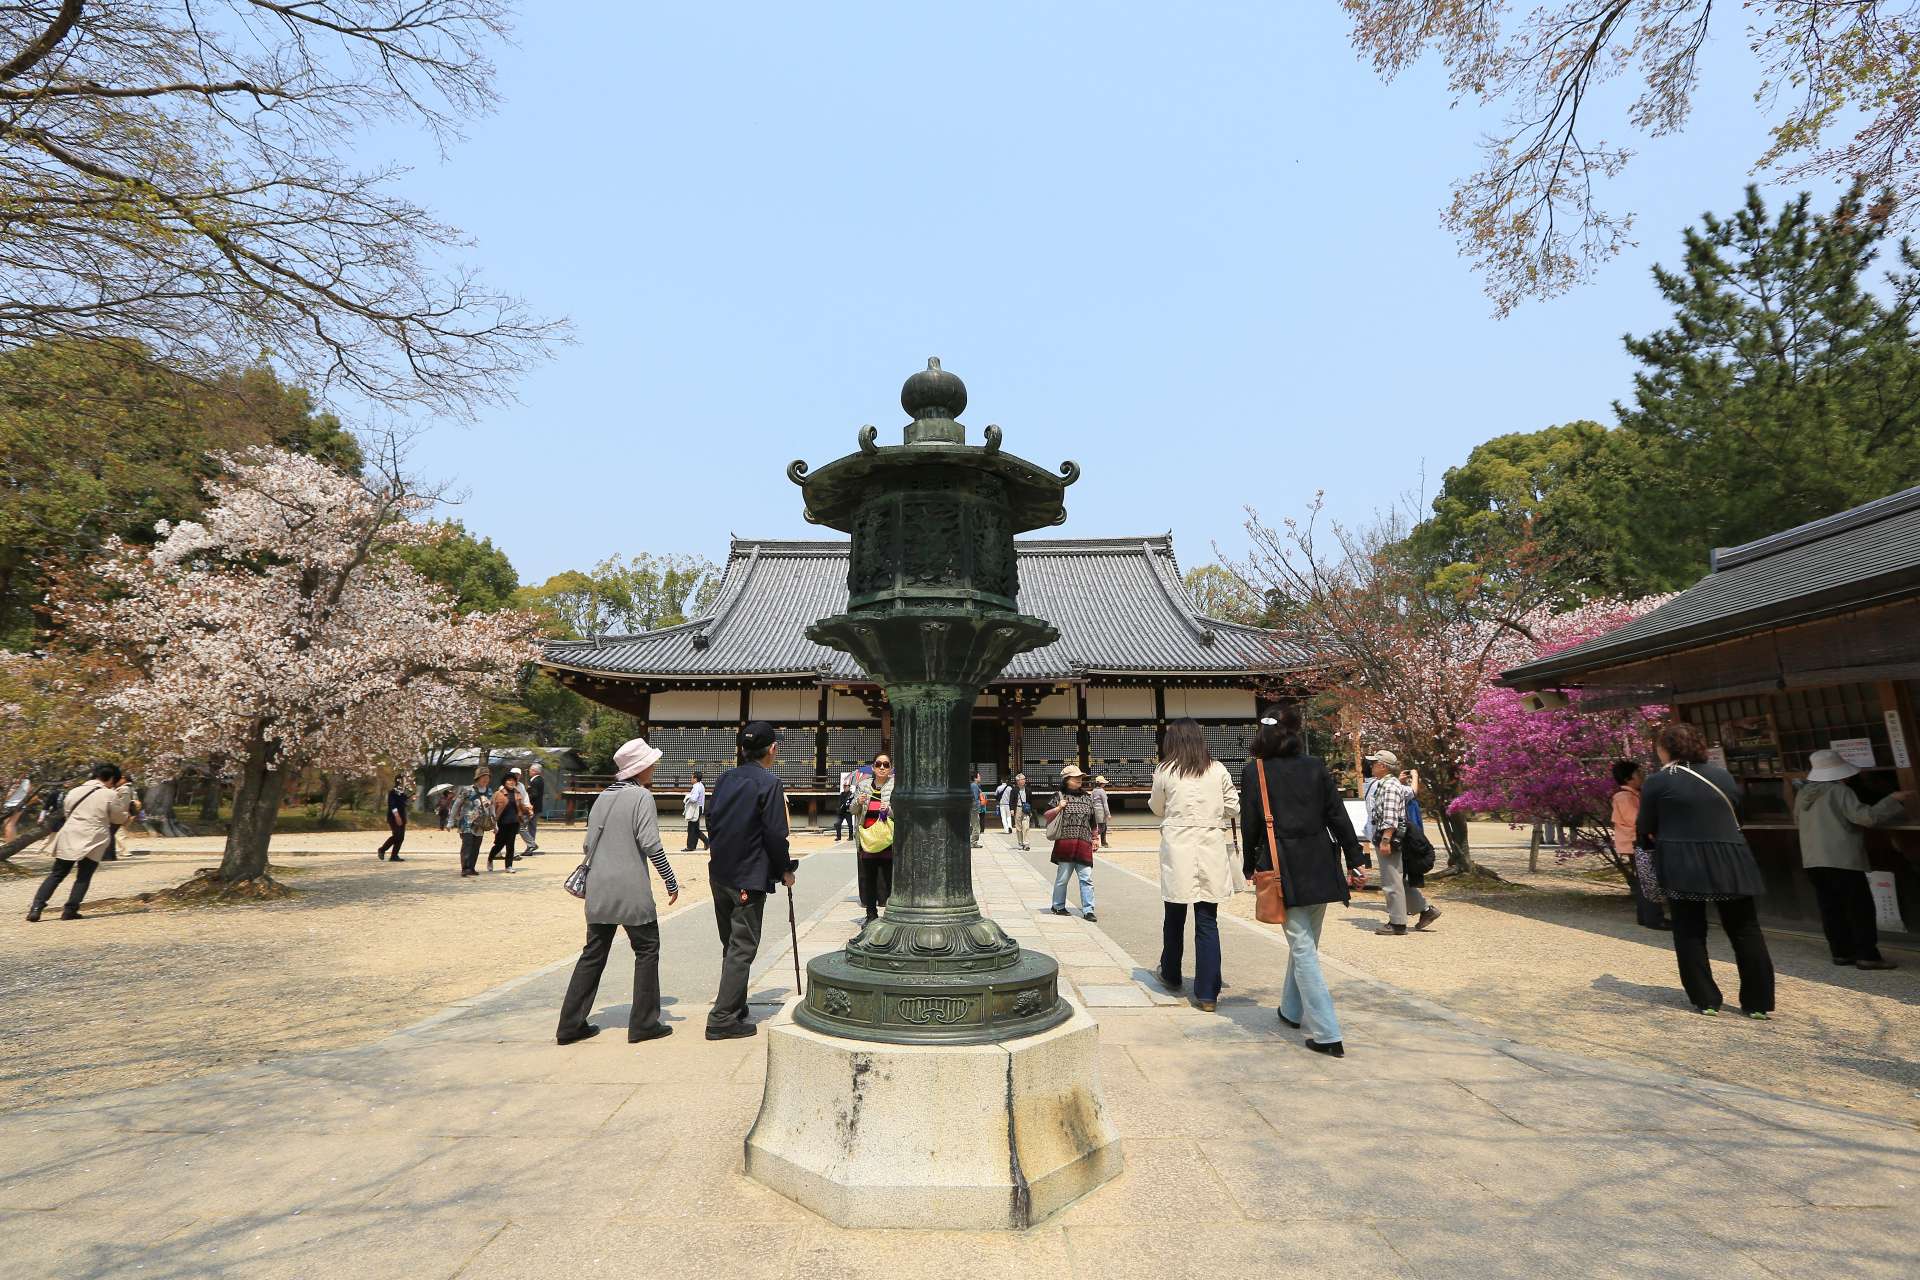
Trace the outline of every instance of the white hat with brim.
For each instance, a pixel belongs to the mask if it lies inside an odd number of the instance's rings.
[[[614,763],[617,780],[626,781],[650,768],[661,759],[664,752],[651,746],[642,738],[635,738],[625,743],[615,752]]]
[[[1807,782],[1824,782],[1841,781],[1858,775],[1860,771],[1857,767],[1845,760],[1836,750],[1818,750],[1811,753]]]
[[[1079,778],[1084,778],[1088,776],[1076,765],[1068,764],[1062,769],[1061,774],[1062,779]]]

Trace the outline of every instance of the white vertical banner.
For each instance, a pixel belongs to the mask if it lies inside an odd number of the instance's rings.
[[[1867,873],[1870,888],[1875,906],[1878,927],[1883,930],[1905,932],[1906,928],[1900,913],[1894,872],[1887,870],[1872,870]]]
[[[1902,721],[1898,710],[1890,708],[1884,712],[1894,767],[1903,769],[1911,767],[1910,756],[1904,735]]]

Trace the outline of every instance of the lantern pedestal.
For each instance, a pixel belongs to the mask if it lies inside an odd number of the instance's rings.
[[[759,1116],[746,1141],[746,1173],[842,1228],[1024,1229],[1116,1176],[1122,1165],[1120,1142],[1101,1101],[1097,1025],[1084,1010],[1066,1001],[1070,1016],[1049,1030],[1002,1041],[961,1045],[861,1043],[794,1024],[792,1004],[767,1027],[768,1074]]]

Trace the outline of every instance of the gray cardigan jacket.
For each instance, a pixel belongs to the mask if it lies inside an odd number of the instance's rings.
[[[1844,782],[1811,782],[1804,785],[1796,799],[1795,813],[1804,868],[1832,868],[1860,871],[1870,870],[1861,828],[1897,822],[1904,814],[1903,802],[1891,795],[1869,808]]]
[[[585,911],[588,924],[644,925],[655,922],[657,913],[647,870],[648,861],[659,871],[670,895],[678,889],[662,845],[654,797],[646,787],[630,784],[613,786],[594,801],[589,817],[584,847],[589,863]]]

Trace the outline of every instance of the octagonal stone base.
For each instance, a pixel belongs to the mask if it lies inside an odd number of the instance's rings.
[[[1055,1029],[1019,1039],[972,1045],[886,1045],[824,1035],[791,1022],[792,1003],[767,1027],[768,1065],[762,1105],[746,1144],[746,1174],[839,1226],[864,1228],[1020,1229],[1034,1224],[1115,1176],[1123,1166],[1119,1138],[1104,1109],[1099,1072],[1098,1026],[1082,1007]]]

